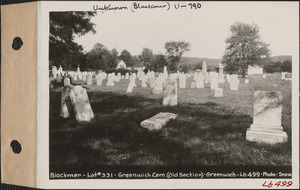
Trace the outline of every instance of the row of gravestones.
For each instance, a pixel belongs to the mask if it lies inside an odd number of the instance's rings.
[[[283,142],[287,141],[287,134],[283,130],[281,125],[282,111],[282,92],[256,91],[254,95],[254,112],[253,123],[247,131],[246,134],[246,140],[252,141],[263,142],[273,144],[279,142]],[[72,109],[77,121],[89,121],[94,118],[94,114],[92,110],[86,90],[83,87],[79,86],[66,85],[62,90],[61,99],[61,110],[60,115],[64,118],[69,118],[71,115]],[[163,103],[162,101],[163,106],[177,106],[177,81],[170,79],[166,79],[163,88]]]

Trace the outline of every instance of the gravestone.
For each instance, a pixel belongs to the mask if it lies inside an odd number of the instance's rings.
[[[274,144],[280,142],[286,142],[288,138],[286,132],[284,132],[281,125],[282,111],[282,92],[266,91],[256,91],[254,94],[254,111],[253,124],[247,130],[246,135],[246,139],[250,141],[262,142],[267,143]]]
[[[86,75],[86,73],[82,73],[82,80],[85,81],[87,80]]]
[[[249,84],[249,79],[245,79],[245,84]]]
[[[219,82],[220,83],[224,83],[225,81],[223,71],[224,67],[220,62],[218,69],[219,67],[219,76],[218,74],[219,80],[218,78]]]
[[[149,79],[150,88],[153,89],[155,86],[155,78],[151,76]]]
[[[126,73],[125,75],[125,79],[129,79],[129,73]]]
[[[127,88],[126,93],[131,93],[133,89],[134,85],[132,82],[130,82]]]
[[[177,81],[175,80],[170,79],[166,79],[163,88],[163,105],[166,106],[173,106],[177,105]]]
[[[99,86],[103,85],[102,84],[103,79],[101,75],[102,74],[98,74],[96,77],[98,87]]]
[[[215,88],[215,92],[214,96],[217,97],[223,97],[223,89],[221,88],[217,88],[216,90]]]
[[[206,62],[204,61],[202,65],[202,75],[204,76],[204,80],[207,81],[208,79],[207,66]]]
[[[236,74],[232,74],[234,75],[230,75],[230,90],[238,90],[238,75]]]
[[[152,91],[153,94],[162,94],[163,90],[163,80],[161,76],[159,77],[155,80],[155,86],[153,90]]]
[[[210,76],[210,81],[211,81],[210,85],[211,89],[217,89],[218,88],[219,78],[217,73],[211,73]]]
[[[180,74],[179,77],[179,88],[186,88],[186,75],[184,74]]]
[[[203,76],[201,72],[200,74],[197,74],[196,81],[195,80],[196,84],[196,88],[204,88],[204,74]]]
[[[262,77],[263,78],[265,79],[266,78],[266,74],[263,74]]]
[[[282,72],[281,75],[281,80],[285,80],[285,76],[287,72]]]
[[[64,81],[64,86],[66,86],[70,85],[70,79],[69,78],[65,78]]]
[[[69,93],[75,115],[77,121],[90,121],[93,117],[94,119],[94,114],[92,110],[86,90],[80,86],[74,86],[70,91],[70,93]]]
[[[86,75],[87,85],[92,85],[92,75],[91,74],[88,74]]]
[[[60,73],[58,73],[56,79],[55,79],[57,83],[61,83],[63,79],[63,78]]]
[[[155,130],[159,130],[162,129],[163,126],[167,124],[166,123],[172,119],[174,119],[178,116],[176,114],[165,112],[160,112],[160,113],[152,117],[141,122],[141,127],[145,128],[151,131]]]
[[[109,75],[108,73],[108,82],[107,80],[106,86],[114,86],[114,78],[115,74],[114,73],[110,73]]]
[[[60,116],[64,118],[69,118],[71,114],[71,110],[73,110],[71,101],[69,93],[70,93],[71,89],[73,89],[73,86],[71,85],[66,85],[68,86],[64,86],[62,90],[61,97],[61,103]]]
[[[291,82],[292,78],[292,73],[286,73],[285,76],[285,80],[290,80]]]
[[[164,66],[163,77],[165,79],[169,78],[168,77],[167,66]]]

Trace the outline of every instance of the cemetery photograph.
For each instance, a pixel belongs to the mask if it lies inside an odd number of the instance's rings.
[[[289,44],[293,33],[287,20],[292,19],[288,8],[274,4],[265,10],[268,14],[263,14],[260,8],[250,3],[227,15],[228,9],[220,6],[208,7],[202,6],[200,10],[183,10],[174,8],[169,11],[160,10],[120,11],[79,11],[49,12],[49,132],[50,170],[60,168],[100,168],[104,166],[153,166],[157,167],[172,166],[292,166],[292,51]]]

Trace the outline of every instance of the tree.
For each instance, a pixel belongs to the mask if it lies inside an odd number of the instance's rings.
[[[86,63],[80,62],[85,60],[86,61],[82,46],[74,42],[75,35],[82,36],[90,32],[96,33],[94,28],[95,24],[91,22],[91,18],[96,15],[96,12],[88,12],[50,12],[50,25],[49,48],[49,58],[50,66],[54,65],[58,67],[61,64],[63,68],[72,69],[76,69],[78,65],[85,67]]]
[[[132,58],[130,52],[126,50],[123,50],[120,55],[119,58],[119,59],[124,61],[127,67],[129,67],[133,66]]]
[[[88,57],[88,68],[94,70],[105,70],[109,68],[107,58],[109,58],[109,54],[110,54],[109,50],[103,44],[97,43],[96,43],[91,51],[87,53]]]
[[[190,43],[183,41],[175,42],[177,41],[169,41],[171,42],[166,42],[165,45],[166,52],[168,63],[169,61],[168,68],[171,71],[176,71],[178,68],[178,63],[179,63],[181,58],[184,53],[190,50]]]
[[[232,33],[230,37],[226,39],[226,48],[225,53],[223,56],[222,63],[225,65],[224,69],[230,73],[235,73],[242,74],[243,77],[245,77],[249,64],[250,66],[257,65],[262,65],[267,62],[270,54],[269,45],[265,43],[260,40],[259,31],[259,27],[255,24],[247,24],[238,22],[231,26],[231,33]]]
[[[293,61],[287,60],[283,62],[282,65],[282,72],[292,72],[292,62]]]
[[[194,66],[194,70],[198,70],[198,69],[202,70],[202,68],[203,62],[201,61]]]
[[[156,54],[153,60],[153,64],[151,70],[152,70],[156,72],[163,72],[163,67],[168,65],[168,61],[166,59],[164,55],[160,54],[157,55]]]
[[[144,66],[148,69],[152,70],[153,65],[153,61],[154,57],[153,52],[151,49],[147,48],[143,48],[141,55],[139,55],[139,58],[142,62]]]

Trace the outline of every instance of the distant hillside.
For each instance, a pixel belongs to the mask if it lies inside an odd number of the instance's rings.
[[[221,63],[222,60],[221,59],[207,58],[188,57],[182,57],[180,63],[178,64],[182,64],[195,65],[198,63],[205,61],[207,64],[207,66],[215,66],[220,63]],[[281,56],[276,56],[270,57],[270,58],[272,62],[276,62],[279,61],[283,63],[284,61],[289,60],[291,61],[292,60],[292,56],[290,55],[279,55]],[[136,61],[135,67],[136,66],[143,66],[143,65],[140,61]],[[136,56],[132,56],[137,60],[138,60],[138,56],[134,55]]]
[[[215,66],[221,62],[221,59],[204,58],[186,57],[182,57],[180,63],[181,64],[187,64],[191,65],[190,64],[194,65],[200,62],[201,62],[205,61],[207,64],[208,67],[210,65]]]
[[[292,56],[290,55],[282,55],[278,56],[275,56],[271,57],[271,60],[274,62],[278,62],[279,61],[283,63],[283,62],[289,60],[287,61],[292,61]]]

